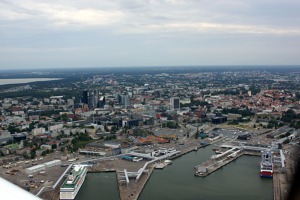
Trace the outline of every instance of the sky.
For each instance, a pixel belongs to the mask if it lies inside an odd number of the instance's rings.
[[[0,0],[0,69],[55,68],[69,68],[129,66],[167,66],[224,65],[300,65],[300,0],[294,0],[99,0],[53,0],[49,1],[41,0]]]

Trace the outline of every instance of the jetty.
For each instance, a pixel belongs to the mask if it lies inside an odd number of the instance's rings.
[[[243,150],[234,151],[234,150],[231,151],[224,154],[226,155],[222,155],[220,154],[215,156],[221,156],[219,157],[211,157],[213,158],[205,162],[200,165],[195,166],[195,176],[200,176],[205,177],[226,165],[235,160],[241,156],[245,154]],[[222,159],[219,159],[220,158]]]
[[[261,151],[268,149],[268,148],[256,146],[250,146],[242,145],[238,146],[230,145],[222,145],[219,147],[230,149],[220,154],[214,155],[207,161],[201,164],[194,167],[195,175],[196,176],[205,177],[221,168],[226,165],[235,160],[243,155],[255,155],[259,156],[261,155]]]

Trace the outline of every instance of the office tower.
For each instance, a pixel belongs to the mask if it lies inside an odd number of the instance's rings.
[[[86,90],[84,90],[83,89],[82,94],[81,102],[85,104],[88,104],[88,91]]]
[[[105,100],[105,96],[101,96],[99,100],[98,105],[97,107],[100,108],[104,108],[105,102],[106,104]]]
[[[94,90],[87,92],[89,93],[88,96],[88,105],[90,109],[93,109],[97,107],[99,99],[99,94],[98,90]]]
[[[180,109],[180,99],[177,97],[174,97],[170,98],[170,110]]]
[[[125,108],[127,108],[130,104],[130,99],[129,95],[123,95],[122,98],[122,103],[123,103]]]

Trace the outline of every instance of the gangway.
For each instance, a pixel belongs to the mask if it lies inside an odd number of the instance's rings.
[[[219,147],[226,148],[236,148],[241,149],[241,148],[247,151],[247,150],[250,151],[260,151],[258,152],[263,151],[271,149],[270,148],[255,146],[250,146],[243,144],[239,145],[241,146],[231,145],[222,145]]]
[[[129,183],[129,179],[128,174],[126,169],[124,169],[124,172],[127,185]]]
[[[131,152],[127,154],[135,157],[140,157],[145,158],[151,160],[155,158],[156,157],[149,155],[151,154],[146,154],[134,152]]]
[[[285,166],[285,157],[282,150],[280,150],[280,153],[281,165],[283,169]]]
[[[40,191],[35,195],[38,196],[47,188],[51,188],[52,190],[56,188],[57,186],[65,176],[68,171],[70,170],[73,165],[74,164],[70,164],[68,167],[56,182],[52,187],[50,186],[42,187]]]
[[[148,165],[155,162],[160,160],[165,159],[172,156],[178,154],[176,153],[180,153],[180,151],[173,151],[173,152],[165,154],[165,155],[158,157],[157,157],[154,159],[150,161],[145,163],[145,164],[138,172],[138,174],[136,178],[136,183],[139,180],[142,174],[145,170]]]
[[[232,152],[237,149],[239,148],[234,147],[220,154],[211,156],[212,159],[217,159],[222,157]]]
[[[57,181],[52,187],[52,189],[55,189],[60,182],[64,177],[68,171],[72,168],[73,164],[70,164],[68,167],[60,177]]]

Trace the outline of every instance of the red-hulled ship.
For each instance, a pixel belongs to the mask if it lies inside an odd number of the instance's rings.
[[[272,153],[269,151],[264,151],[262,154],[262,159],[261,164],[260,175],[261,177],[272,178],[273,176],[273,166]]]

